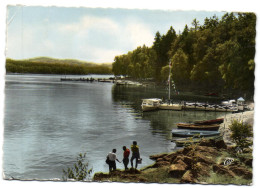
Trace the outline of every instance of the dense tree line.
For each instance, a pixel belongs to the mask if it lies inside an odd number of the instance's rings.
[[[242,92],[253,93],[254,89],[254,66],[256,26],[256,17],[254,13],[226,13],[220,20],[215,16],[205,19],[202,25],[195,19],[194,19],[190,28],[186,25],[182,33],[177,34],[172,26],[165,35],[161,35],[158,31],[155,35],[154,41],[152,47],[143,46],[136,49],[123,55],[115,57],[112,70],[115,75],[126,75],[133,78],[143,79],[146,78],[153,78],[157,81],[164,81],[168,79],[169,69],[169,61],[172,65],[171,74],[173,79],[177,87],[190,86],[194,86],[202,88],[212,88],[221,90],[222,88],[238,90]]]
[[[103,64],[99,65],[98,64],[82,63],[71,63],[59,61],[49,62],[34,61],[28,60],[18,60],[6,59],[6,72],[17,73],[24,73],[45,74],[72,74],[76,75],[77,74],[81,75],[92,74],[112,74],[111,66]]]

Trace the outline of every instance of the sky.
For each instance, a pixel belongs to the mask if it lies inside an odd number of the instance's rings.
[[[156,32],[158,31],[162,34],[166,34],[171,25],[175,29],[176,33],[182,32],[185,25],[191,26],[192,21],[196,18],[202,25],[206,17],[210,18],[215,15],[220,19],[226,13],[219,11],[181,11],[159,10],[135,9],[109,8],[90,8],[64,7],[50,6],[46,7],[40,6],[23,6],[15,5],[7,7],[7,20],[6,57],[14,59],[24,59],[43,56],[65,59],[76,59],[98,63],[113,62],[115,56],[127,53],[142,45],[152,46]]]

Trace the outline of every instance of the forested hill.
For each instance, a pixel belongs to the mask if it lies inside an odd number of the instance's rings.
[[[112,67],[111,63],[106,63],[100,64],[89,62],[81,61],[73,59],[57,59],[46,57],[36,57],[38,58],[34,58],[21,60],[6,59],[6,72],[9,73],[24,73],[45,74],[82,74],[80,75],[87,74],[112,74]]]
[[[63,63],[76,64],[80,64],[82,63],[90,65],[95,65],[95,63],[91,62],[83,61],[75,59],[60,59],[48,57],[34,57],[36,58],[25,59],[22,61],[35,62],[50,63]]]
[[[169,72],[169,61],[172,65],[171,74],[177,88],[191,87],[212,89],[216,90],[229,89],[234,89],[243,93],[253,93],[254,89],[254,67],[256,27],[256,15],[253,13],[227,13],[220,19],[215,16],[209,18],[205,18],[203,24],[194,19],[191,27],[185,26],[184,30],[178,35],[172,26],[166,34],[156,33],[152,47],[141,46],[123,55],[115,57],[112,70],[115,75],[126,75],[138,79],[153,78],[157,81],[167,81]]]

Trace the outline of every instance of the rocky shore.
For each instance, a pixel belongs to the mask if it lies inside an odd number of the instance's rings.
[[[203,139],[198,143],[187,146],[175,152],[153,155],[149,157],[156,162],[154,164],[139,170],[130,169],[125,171],[118,170],[109,174],[105,173],[96,173],[94,176],[93,181],[136,182],[163,183],[178,183],[201,184],[225,184],[248,185],[252,185],[252,162],[253,164],[252,148],[248,148],[241,153],[238,153],[235,145],[230,138],[231,133],[229,129],[229,126],[234,119],[240,120],[246,123],[253,124],[254,120],[254,111],[248,111],[240,113],[226,115],[224,121],[221,125],[220,130],[223,136],[213,139]]]

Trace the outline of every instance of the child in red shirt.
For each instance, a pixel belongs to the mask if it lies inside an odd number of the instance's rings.
[[[125,167],[125,171],[126,170],[128,169],[127,165],[128,167],[129,159],[130,151],[127,147],[126,149],[126,146],[123,146],[124,153],[123,154],[123,160],[122,160]]]

